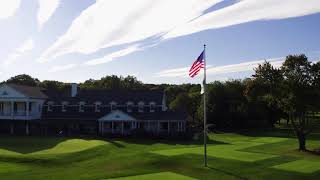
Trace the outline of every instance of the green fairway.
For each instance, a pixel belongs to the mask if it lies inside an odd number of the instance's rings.
[[[111,180],[148,180],[152,179],[153,180],[164,180],[162,179],[171,180],[194,180],[194,178],[189,177],[174,173],[170,172],[163,172],[159,173],[156,173],[141,175],[125,177],[116,178],[108,179]]]
[[[203,168],[203,149],[201,142],[189,141],[159,140],[126,138],[120,139],[87,139],[40,137],[0,137],[0,179],[8,180],[13,179],[19,180],[24,179],[40,180],[45,179],[117,179],[122,180],[143,179],[216,179],[320,179],[320,156],[310,153],[297,151],[297,141],[286,133],[274,132],[265,132],[263,133],[254,133],[236,134],[230,133],[210,135],[210,140],[208,146],[208,168]],[[308,140],[307,145],[310,149],[320,148],[320,141],[317,136]],[[279,137],[272,137],[274,133]]]
[[[278,168],[276,169],[291,171],[303,173],[312,173],[316,172],[320,170],[320,161],[318,160],[314,161],[306,160],[299,160],[291,162],[290,162],[274,166],[272,167],[274,168]]]

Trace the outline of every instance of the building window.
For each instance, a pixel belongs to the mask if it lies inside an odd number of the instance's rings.
[[[144,110],[144,102],[140,101],[138,104],[138,112],[143,112]]]
[[[113,111],[117,109],[117,103],[113,101],[110,103],[111,111]]]
[[[67,110],[66,111],[68,103],[67,101],[63,101],[62,104],[62,112],[66,112]]]
[[[101,104],[103,103],[99,102],[95,102],[95,112],[100,112]]]
[[[132,102],[127,102],[127,112],[132,112],[133,111],[133,107],[134,103]]]
[[[149,103],[150,111],[151,112],[155,112],[156,106],[155,102],[151,102]]]
[[[84,112],[84,108],[85,102],[81,101],[79,104],[79,112]]]
[[[47,107],[47,111],[50,112],[52,111],[52,109],[54,102],[50,101],[46,104],[49,105]]]

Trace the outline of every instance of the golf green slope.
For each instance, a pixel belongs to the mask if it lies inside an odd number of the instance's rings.
[[[45,137],[0,137],[0,179],[8,180],[13,179],[19,180],[24,179],[40,180],[45,179],[120,179],[143,179],[213,179],[320,179],[320,156],[310,153],[296,151],[297,143],[295,138],[288,138],[285,133],[282,137],[276,137],[253,134],[242,135],[238,134],[227,133],[210,135],[210,140],[208,146],[208,157],[209,167],[203,168],[203,149],[201,142],[191,141],[184,141],[140,139],[129,138],[125,139],[81,139]],[[308,148],[320,148],[320,141],[317,137],[308,140]]]

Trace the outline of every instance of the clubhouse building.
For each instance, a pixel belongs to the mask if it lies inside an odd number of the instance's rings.
[[[145,134],[159,136],[179,134],[183,134],[186,130],[186,120],[187,118],[185,113],[169,111],[166,105],[165,94],[160,91],[147,91],[137,90],[133,91],[117,90],[83,90],[78,88],[76,84],[71,84],[71,88],[67,91],[62,91],[12,84],[2,84],[0,87],[0,133],[24,135],[80,135],[84,134],[91,135],[118,135]]]

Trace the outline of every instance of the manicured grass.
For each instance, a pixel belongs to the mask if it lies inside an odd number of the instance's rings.
[[[207,150],[208,150],[208,156],[227,159],[242,161],[249,162],[253,162],[266,159],[271,158],[277,157],[277,155],[258,153],[244,152],[240,151],[241,149],[254,146],[262,145],[262,143],[249,142],[243,142],[241,143],[237,142],[237,143],[229,145],[223,145],[209,146]],[[192,148],[172,149],[166,150],[154,151],[154,153],[167,156],[174,156],[184,154],[191,154],[189,153],[195,154],[202,155],[204,150],[203,147],[196,147]]]
[[[70,139],[65,141],[64,141],[49,149],[44,150],[35,152],[34,154],[55,154],[70,153],[82,151],[93,148],[98,146],[107,144],[107,142],[106,141],[96,140],[92,140],[74,139]]]
[[[189,177],[174,173],[170,172],[162,172],[160,173],[156,173],[141,175],[125,177],[115,178],[109,179],[112,180],[151,180],[149,179],[156,180],[190,180],[194,180],[194,178]]]
[[[296,160],[298,161],[294,161],[278,165],[272,167],[277,169],[290,171],[304,173],[312,173],[316,172],[320,170],[320,161],[301,160],[300,160]]]
[[[171,179],[254,179],[320,179],[320,155],[297,151],[297,140],[288,136],[288,132],[247,132],[238,134],[233,133],[211,134],[208,146],[208,161],[209,167],[203,168],[203,149],[201,142],[191,141],[158,140],[129,138],[123,139],[102,139],[98,140],[46,137],[0,137],[0,179],[10,180],[15,179],[19,180],[24,179],[40,180],[45,179],[111,179]],[[320,139],[315,136],[306,142],[309,149],[320,148]]]

